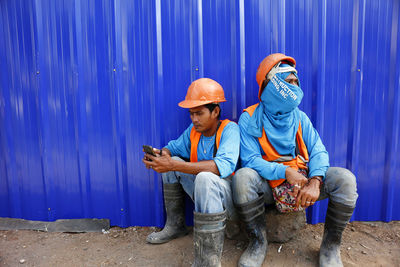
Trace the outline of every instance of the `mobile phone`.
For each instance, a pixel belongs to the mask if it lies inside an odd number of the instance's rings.
[[[144,152],[153,156],[156,156],[155,152],[153,151],[153,147],[148,145],[143,145],[143,148]]]

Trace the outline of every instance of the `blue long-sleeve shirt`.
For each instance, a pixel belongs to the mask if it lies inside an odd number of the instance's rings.
[[[240,142],[240,131],[238,125],[233,122],[229,122],[224,128],[221,136],[219,148],[214,159],[213,156],[215,140],[215,136],[208,137],[201,135],[197,150],[198,161],[207,160],[214,160],[222,178],[225,178],[234,172],[236,168],[239,156]],[[191,124],[182,134],[178,139],[170,141],[166,147],[170,151],[172,156],[177,156],[183,158],[189,159],[190,157],[191,144],[190,139],[190,134],[193,124]]]
[[[266,155],[262,149],[257,137],[248,134],[247,130],[250,117],[249,113],[243,112],[239,120],[239,125],[241,137],[240,148],[240,155],[242,167],[248,167],[257,171],[260,176],[268,180],[275,180],[285,178],[285,173],[287,166],[280,163],[266,161],[262,157],[262,155]],[[300,119],[302,130],[302,136],[309,154],[309,177],[318,176],[322,176],[324,180],[326,172],[329,167],[329,156],[317,132],[314,128],[310,120],[304,112],[300,111]],[[269,129],[265,129],[266,133]],[[276,151],[280,154],[282,152]]]

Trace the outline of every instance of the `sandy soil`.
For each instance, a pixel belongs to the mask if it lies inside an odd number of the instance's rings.
[[[140,266],[190,266],[193,259],[193,252],[192,233],[185,237],[160,245],[151,245],[146,243],[145,237],[156,228],[132,227],[123,229],[115,227],[110,229],[109,233],[83,233],[79,234],[57,233],[51,233],[32,231],[0,231],[0,266]],[[377,222],[353,222],[346,228],[342,245],[342,259],[345,266],[400,266],[400,221],[387,223]],[[321,240],[323,224],[308,225],[292,240],[286,244],[273,243],[269,244],[268,254],[263,266],[318,266],[318,253]],[[222,266],[235,266],[246,245],[246,241],[231,240],[225,239]]]

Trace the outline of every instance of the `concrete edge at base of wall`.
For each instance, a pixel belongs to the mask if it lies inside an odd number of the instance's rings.
[[[34,221],[21,219],[11,218],[0,218],[0,230],[35,230],[47,232],[71,232],[75,233],[86,232],[102,232],[110,230],[110,223],[109,219],[93,219],[89,218],[79,219],[62,219],[51,222],[39,221]]]

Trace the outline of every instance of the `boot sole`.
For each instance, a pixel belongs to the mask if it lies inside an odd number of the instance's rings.
[[[189,232],[190,231],[186,231],[175,235],[172,235],[170,238],[166,239],[158,239],[152,240],[146,239],[147,242],[151,244],[161,244],[166,243],[174,239],[187,235]]]

